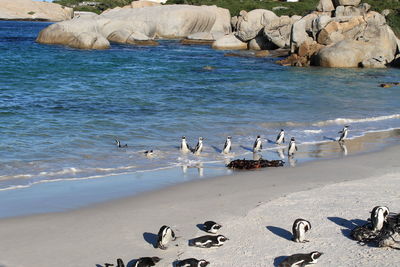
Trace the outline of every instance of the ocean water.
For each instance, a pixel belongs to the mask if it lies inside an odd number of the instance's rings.
[[[111,49],[103,51],[78,50],[60,46],[34,43],[38,32],[50,24],[41,22],[0,22],[0,190],[10,190],[48,181],[91,178],[120,174],[134,174],[178,167],[186,174],[189,167],[197,168],[196,175],[202,176],[208,170],[223,170],[225,163],[234,158],[252,158],[251,148],[256,136],[261,135],[264,142],[263,158],[272,159],[281,158],[276,145],[272,143],[281,128],[285,129],[288,138],[295,136],[299,147],[333,141],[338,136],[337,132],[346,124],[350,125],[350,139],[362,136],[369,132],[387,131],[400,128],[400,87],[380,88],[379,83],[400,81],[400,69],[347,69],[295,68],[276,65],[273,58],[252,58],[224,57],[224,51],[216,51],[206,46],[182,46],[175,40],[162,40],[157,48],[114,44]],[[198,136],[204,137],[205,150],[200,156],[181,154],[178,149],[182,135],[187,137],[190,145],[195,146]],[[220,151],[228,134],[233,138],[233,153],[228,156],[221,155]],[[155,151],[152,158],[145,157],[143,151],[151,149]],[[115,141],[116,137],[128,148],[116,148]],[[213,70],[205,70],[204,66],[212,66]],[[312,158],[315,153],[310,153],[307,157]]]

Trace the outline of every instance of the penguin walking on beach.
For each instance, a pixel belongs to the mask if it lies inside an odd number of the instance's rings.
[[[189,241],[189,245],[198,247],[203,248],[219,247],[221,246],[229,239],[222,235],[213,236],[211,235],[206,235],[204,236],[198,237],[193,239]]]
[[[203,259],[199,260],[198,260],[194,258],[189,258],[177,262],[175,266],[178,267],[204,267],[211,263]]]
[[[231,136],[228,136],[225,142],[224,147],[222,151],[223,154],[226,154],[230,153],[232,144],[231,141]]]
[[[116,144],[118,148],[122,148],[127,147],[129,146],[127,144],[123,145],[121,145],[121,143],[119,139],[115,139]]]
[[[149,267],[154,266],[162,259],[158,257],[142,257],[138,259],[135,264],[134,267]]]
[[[278,135],[276,139],[276,144],[280,145],[285,142],[285,133],[283,129],[281,129],[279,134]]]
[[[372,226],[372,230],[375,231],[379,231],[383,228],[384,222],[386,222],[388,216],[390,212],[389,213],[389,208],[385,206],[375,206],[371,212],[371,218],[370,218]]]
[[[125,267],[125,265],[121,258],[119,258],[117,259],[117,263],[116,267]],[[114,266],[114,264],[106,263],[105,262],[104,267],[109,267]]]
[[[202,152],[203,148],[203,137],[199,137],[197,145],[195,147],[192,152],[196,155],[198,155]]]
[[[182,151],[180,152],[186,153],[191,152],[191,150],[187,142],[186,141],[186,137],[184,136],[182,136],[180,150]]]
[[[289,142],[288,152],[288,156],[293,156],[295,152],[295,151],[299,150],[297,148],[296,142],[295,144],[295,139],[296,138],[292,137],[290,143]]]
[[[339,139],[337,140],[340,142],[344,141],[345,138],[346,140],[348,133],[348,127],[350,126],[346,125],[342,130],[338,132],[340,135]]]
[[[204,221],[203,227],[204,231],[205,231],[209,233],[216,234],[218,230],[223,226],[213,221],[206,221],[205,223]]]
[[[305,233],[311,229],[311,225],[309,221],[299,218],[294,221],[292,228],[293,238],[292,240],[295,242],[301,242],[299,243],[309,242],[309,241],[305,239]]]
[[[308,254],[294,254],[290,256],[289,256],[279,264],[279,267],[293,267],[297,266],[302,267],[311,264],[315,264],[321,256],[323,253],[316,251],[315,251]]]
[[[259,152],[262,150],[262,143],[260,135],[258,135],[254,143],[253,147],[253,151],[254,153]]]
[[[167,249],[166,245],[171,241],[175,241],[176,239],[176,237],[174,231],[168,226],[165,225],[161,227],[158,233],[158,236],[157,247],[163,250]]]

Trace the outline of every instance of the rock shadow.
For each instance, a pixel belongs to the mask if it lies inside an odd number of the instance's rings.
[[[327,217],[327,219],[331,221],[340,226],[347,228],[348,229],[341,229],[342,234],[350,239],[352,239],[353,240],[350,235],[352,230],[355,228],[355,227],[364,225],[368,223],[368,221],[359,219],[355,219],[349,220],[339,217]]]
[[[287,240],[292,241],[292,238],[293,236],[291,232],[285,229],[279,227],[271,226],[266,226],[267,229],[276,235]]]
[[[287,256],[279,256],[274,259],[274,263],[273,263],[275,267],[278,267],[279,265]]]
[[[150,244],[155,248],[157,248],[158,235],[157,235],[153,233],[152,233],[147,232],[143,233],[143,236],[144,240]]]

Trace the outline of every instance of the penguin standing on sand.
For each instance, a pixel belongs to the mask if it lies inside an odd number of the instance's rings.
[[[309,221],[302,219],[296,219],[293,224],[292,228],[293,236],[293,241],[295,242],[299,242],[303,243],[305,242],[309,242],[309,241],[305,239],[305,233],[311,229],[311,225]]]
[[[191,151],[191,150],[189,146],[186,141],[186,137],[184,136],[182,136],[180,150],[182,151],[180,152],[187,153]]]
[[[116,144],[118,148],[122,148],[127,147],[129,146],[127,144],[123,145],[121,145],[121,143],[119,139],[115,139]]]
[[[211,235],[206,235],[204,236],[198,237],[191,240],[190,241],[190,245],[202,248],[204,248],[219,247],[223,245],[225,241],[229,240],[229,239],[222,235],[213,236]]]
[[[372,230],[375,231],[380,231],[383,227],[384,222],[386,222],[387,218],[388,214],[389,216],[389,211],[388,207],[384,206],[375,206],[371,212],[371,218]]]
[[[198,155],[202,152],[203,148],[203,137],[199,137],[198,142],[196,146],[193,150],[192,152],[197,155]]]
[[[179,261],[176,263],[176,267],[203,267],[207,266],[210,262],[207,261],[203,259],[199,260],[198,260],[194,258],[189,258],[187,259],[186,259]]]
[[[262,150],[262,142],[260,136],[261,135],[258,135],[254,143],[253,148],[253,152],[255,152],[253,153],[258,152]]]
[[[226,154],[230,153],[232,144],[231,141],[231,136],[228,136],[225,142],[224,147],[222,151],[223,154]]]
[[[279,267],[286,267],[305,266],[311,264],[315,264],[323,253],[316,251],[315,251],[308,254],[295,254],[288,257],[283,261],[279,264]]]
[[[344,127],[341,131],[340,131],[337,133],[341,134],[338,140],[340,142],[344,141],[345,138],[346,140],[348,133],[348,128],[349,126],[347,125],[345,126]]]
[[[158,262],[162,259],[158,257],[142,257],[138,259],[135,264],[134,267],[148,267],[155,266],[157,262]]]
[[[209,233],[216,234],[218,230],[223,226],[213,221],[206,221],[205,223],[204,221],[203,228],[204,230]]]
[[[292,137],[290,143],[289,142],[288,152],[288,156],[290,156],[294,155],[295,151],[299,150],[297,148],[296,142],[295,144],[295,139],[296,138]]]
[[[282,128],[276,139],[276,144],[280,145],[285,142],[285,133],[283,129]]]
[[[165,225],[161,227],[158,233],[158,236],[157,247],[163,250],[167,249],[166,245],[171,241],[177,240],[175,234],[171,228]]]

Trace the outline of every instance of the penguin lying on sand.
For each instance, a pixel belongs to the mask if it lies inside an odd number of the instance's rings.
[[[205,223],[204,221],[203,228],[204,230],[209,233],[216,234],[218,230],[223,226],[213,221],[206,221]]]
[[[308,254],[295,254],[288,257],[282,262],[279,265],[279,267],[290,267],[301,266],[301,267],[305,266],[309,264],[316,264],[319,258],[323,253],[316,251],[315,251]]]
[[[210,262],[207,261],[203,259],[199,260],[198,260],[194,258],[189,258],[177,262],[175,266],[178,267],[203,267],[207,266]]]
[[[191,240],[189,245],[203,248],[219,247],[223,245],[225,241],[229,240],[229,239],[222,235],[213,236],[209,235],[205,235]]]
[[[155,266],[157,262],[158,262],[162,259],[158,257],[142,257],[137,260],[134,266],[135,267],[148,267]]]

